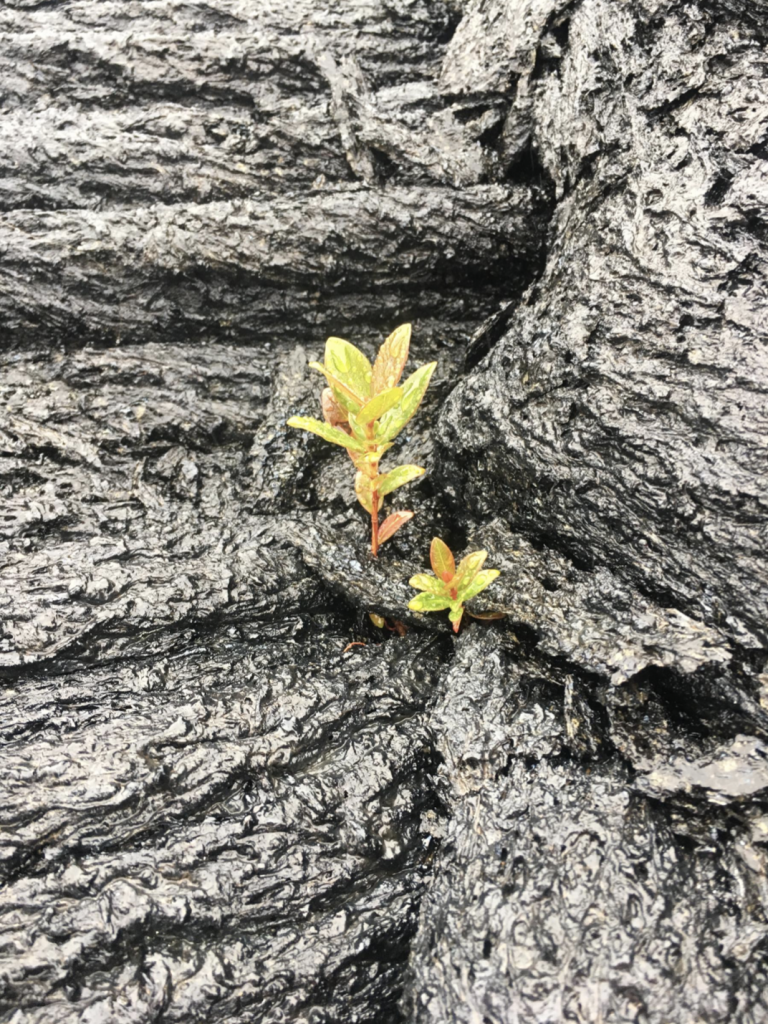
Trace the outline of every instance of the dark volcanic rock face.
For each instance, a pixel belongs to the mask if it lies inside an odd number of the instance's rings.
[[[0,132],[0,206],[6,211],[0,231],[0,319],[13,342],[192,340],[315,339],[321,334],[422,317],[443,335],[476,324],[494,302],[518,294],[538,267],[549,206],[547,192],[537,180],[509,183],[494,145],[483,141],[499,132],[505,105],[499,98],[481,112],[462,99],[449,104],[439,90],[439,74],[454,13],[443,3],[360,0],[324,10],[309,0],[290,5],[221,0],[216,4],[99,4],[82,0],[32,10],[26,5],[0,11],[0,46],[10,69],[1,82],[4,116]]]
[[[9,4],[0,15],[0,204],[0,493],[0,1021],[16,1024],[191,1022],[558,1024],[768,1022],[768,673],[766,650],[766,231],[768,128],[765,4],[362,0],[335,6],[238,2],[120,4]],[[412,366],[439,361],[425,404],[386,460],[423,464],[428,474],[390,498],[418,514],[372,561],[346,455],[284,425],[290,414],[318,414],[320,383],[307,367],[329,333],[345,334],[371,354],[388,328],[414,320]],[[498,622],[467,621],[456,638],[445,615],[409,613],[409,576],[423,570],[436,532],[459,553],[483,546],[502,575],[471,609],[505,613]],[[405,622],[407,635],[373,627],[368,611]]]
[[[632,15],[619,4],[585,3],[552,28],[568,45],[533,74],[530,116],[535,147],[560,194],[546,269],[486,362],[454,392],[442,413],[440,436],[461,496],[478,515],[496,514],[589,565],[608,565],[648,593],[727,630],[743,644],[758,646],[765,641],[768,606],[767,526],[768,344],[768,237],[762,226],[768,198],[766,72],[762,31],[711,11],[688,7],[674,17],[658,17],[655,5],[639,5]],[[480,458],[483,471],[466,473]]]

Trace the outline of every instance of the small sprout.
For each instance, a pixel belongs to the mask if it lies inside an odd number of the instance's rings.
[[[332,337],[327,340],[323,365],[314,361],[309,365],[324,375],[328,385],[323,391],[321,400],[324,422],[310,417],[295,416],[288,420],[288,425],[314,433],[330,442],[346,448],[356,469],[355,490],[359,502],[371,517],[372,530],[371,551],[376,558],[379,547],[414,516],[413,512],[397,511],[379,524],[379,514],[384,496],[424,474],[425,469],[414,465],[401,465],[385,473],[379,473],[379,462],[394,440],[418,410],[437,363],[433,362],[418,368],[401,386],[400,381],[408,356],[412,325],[406,324],[397,328],[384,342],[372,367],[366,356],[347,341]]]
[[[409,585],[422,592],[409,602],[409,609],[422,612],[448,610],[454,633],[458,633],[466,602],[478,595],[501,574],[495,569],[482,570],[488,554],[485,550],[471,552],[456,566],[453,554],[445,543],[435,536],[430,547],[430,562],[435,575],[417,574],[411,578]]]
[[[376,613],[370,612],[369,618],[373,625],[380,629],[386,629],[391,632],[397,633],[398,636],[402,637],[406,635],[408,631],[408,627],[402,622],[396,619],[391,619],[381,616]]]

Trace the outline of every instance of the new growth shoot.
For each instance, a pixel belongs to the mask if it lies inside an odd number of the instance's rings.
[[[295,416],[287,421],[289,426],[306,430],[346,448],[356,469],[355,489],[358,500],[371,517],[371,552],[376,558],[380,546],[414,515],[409,511],[394,512],[379,525],[379,514],[385,495],[424,474],[424,469],[414,465],[401,465],[383,474],[379,472],[379,461],[418,409],[437,363],[433,362],[420,367],[401,386],[400,381],[408,356],[412,325],[406,324],[397,328],[384,342],[373,365],[353,344],[331,336],[326,343],[324,363],[310,362],[310,366],[323,374],[328,384],[322,394],[323,422],[310,417]]]
[[[409,610],[425,612],[448,609],[454,633],[458,633],[464,610],[464,604],[491,584],[500,574],[497,569],[482,570],[488,554],[485,550],[470,552],[456,568],[454,557],[447,545],[439,537],[432,540],[430,551],[430,562],[435,575],[417,574],[410,579],[410,585],[418,590],[423,591],[409,602]]]

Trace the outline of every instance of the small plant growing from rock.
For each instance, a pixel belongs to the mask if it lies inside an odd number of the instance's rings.
[[[464,610],[464,604],[489,586],[500,574],[497,569],[482,570],[488,553],[484,550],[472,552],[464,557],[457,568],[452,552],[440,538],[435,537],[432,541],[430,551],[430,562],[435,575],[417,574],[410,579],[410,585],[418,590],[423,591],[409,602],[409,609],[422,612],[448,610],[454,633],[458,633]],[[491,617],[500,617],[493,613]]]
[[[403,384],[399,384],[408,356],[412,325],[406,324],[397,328],[384,342],[373,365],[364,354],[348,341],[333,337],[327,339],[323,364],[311,361],[310,366],[323,374],[329,384],[322,394],[323,422],[311,417],[295,416],[287,421],[289,426],[307,430],[328,441],[346,448],[356,469],[355,489],[359,502],[371,516],[371,552],[376,558],[380,546],[414,515],[409,511],[396,511],[379,524],[379,514],[385,495],[424,474],[424,469],[414,465],[401,465],[385,473],[378,472],[381,458],[392,447],[394,440],[417,411],[437,364],[433,362],[418,368]]]

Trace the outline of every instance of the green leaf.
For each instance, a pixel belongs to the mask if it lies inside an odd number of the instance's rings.
[[[388,444],[386,445],[378,446],[372,451],[367,451],[362,454],[356,453],[351,456],[357,469],[365,472],[371,466],[375,466],[378,475],[378,463],[383,455],[392,445]],[[350,423],[352,427],[354,433],[354,424]],[[367,473],[368,477],[372,474]],[[355,436],[361,436],[356,433]],[[364,440],[362,436],[359,439]],[[370,443],[366,440],[366,444]]]
[[[434,594],[446,595],[444,584],[434,576],[426,574],[417,574],[412,577],[409,582],[410,586],[415,589]]]
[[[451,603],[450,599],[431,593],[421,593],[416,596],[410,601],[408,606],[410,610],[426,612],[429,611],[440,611],[450,607]]]
[[[397,328],[386,340],[381,347],[374,363],[372,377],[372,394],[377,395],[398,384],[407,361],[411,334],[411,324],[404,324]]]
[[[394,406],[400,402],[403,394],[403,389],[399,387],[394,387],[384,391],[370,399],[362,408],[357,418],[361,424],[368,424],[380,418],[383,414],[387,412]]]
[[[372,368],[366,356],[352,344],[340,338],[329,337],[326,343],[324,363],[327,370],[339,380],[351,388],[362,400],[371,395]]]
[[[430,551],[430,562],[435,575],[446,583],[450,583],[454,577],[455,571],[455,562],[453,554],[445,543],[440,538],[436,537],[432,540]]]
[[[490,569],[478,572],[474,578],[466,588],[462,588],[459,593],[462,600],[466,602],[476,596],[490,585],[500,574],[499,570]]]
[[[325,376],[330,386],[337,401],[346,412],[358,413],[363,403],[363,399],[359,398],[353,389],[330,372],[326,368],[323,364],[316,362],[310,362],[308,365]]]
[[[353,435],[363,444],[367,439],[364,429],[360,425],[357,417],[351,412],[347,412],[347,422],[348,422]]]
[[[372,513],[372,491],[370,478],[363,472],[357,472],[355,480],[355,490],[358,500],[365,510],[370,514]],[[379,497],[378,504],[378,509],[380,509],[383,503],[383,498]]]
[[[382,544],[392,536],[404,525],[414,517],[414,512],[410,511],[398,511],[389,515],[380,526],[379,533],[379,543]]]
[[[400,466],[379,477],[377,489],[380,495],[385,495],[421,476],[425,473],[424,468],[409,464]]]
[[[472,552],[463,558],[458,567],[453,582],[453,586],[460,592],[464,592],[480,571],[487,558],[487,551],[483,550]]]
[[[396,437],[413,416],[417,410],[421,402],[437,363],[433,362],[421,367],[412,374],[403,385],[403,397],[399,403],[382,416],[376,428],[376,436],[378,440],[389,441]]]
[[[328,441],[347,448],[353,451],[363,451],[363,445],[358,441],[338,428],[329,425],[311,417],[294,416],[287,421],[287,425],[293,427],[305,430],[315,434]]]
[[[374,466],[378,467],[378,463],[381,457],[380,453],[377,451],[371,451],[359,457],[358,461],[362,464],[369,466]],[[374,475],[378,475],[378,469],[376,469],[376,474],[369,474],[372,480]]]
[[[452,624],[454,633],[458,633],[464,610],[462,603],[455,603],[450,607],[449,614],[449,618]]]

